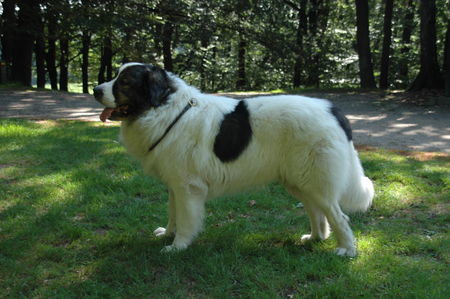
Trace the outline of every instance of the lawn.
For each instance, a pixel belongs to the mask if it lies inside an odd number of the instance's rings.
[[[367,175],[375,181],[376,195],[373,208],[364,215],[351,215],[353,229],[357,238],[359,254],[356,258],[337,257],[332,253],[336,241],[333,236],[327,241],[307,246],[299,245],[299,236],[309,230],[308,220],[303,209],[280,186],[275,184],[236,196],[224,197],[208,203],[205,230],[186,251],[164,254],[159,251],[172,240],[154,238],[151,231],[166,224],[167,195],[165,187],[158,181],[144,176],[139,166],[125,154],[117,139],[118,127],[94,122],[0,120],[0,297],[115,297],[152,297],[156,298],[221,297],[301,298],[308,297],[348,298],[357,297],[448,298],[450,282],[449,200],[450,196],[450,158],[444,155],[387,151],[367,148],[361,149],[360,154]]]

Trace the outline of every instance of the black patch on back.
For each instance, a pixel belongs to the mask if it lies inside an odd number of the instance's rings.
[[[214,154],[223,162],[230,162],[238,158],[248,145],[251,139],[252,131],[249,119],[249,113],[245,101],[239,101],[234,110],[231,112],[225,115],[214,143]]]
[[[333,105],[330,109],[331,114],[335,117],[341,127],[344,131],[347,137],[348,141],[351,141],[352,139],[352,131],[349,120],[346,117],[341,111],[339,108]]]

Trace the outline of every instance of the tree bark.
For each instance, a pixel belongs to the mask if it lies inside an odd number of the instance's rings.
[[[84,30],[82,34],[82,66],[81,64],[82,72],[82,87],[83,93],[89,93],[89,71],[88,73],[89,67],[89,53],[91,38],[91,34],[85,30]]]
[[[370,45],[369,32],[368,0],[355,0],[356,8],[357,39],[357,50],[359,58],[360,84],[362,88],[376,88],[375,80],[373,73],[373,68]]]
[[[444,81],[438,65],[436,41],[436,5],[435,0],[421,0],[420,5],[420,69],[419,73],[409,89],[410,90],[415,91],[423,89],[440,89],[444,87]]]
[[[448,20],[447,23],[447,27],[445,41],[444,50],[443,71],[445,83],[445,95],[450,98],[450,20]]]
[[[170,20],[166,20],[166,23],[163,25],[162,30],[162,42],[163,62],[165,70],[173,72],[172,48],[172,37],[174,30],[174,26],[173,24]]]
[[[387,89],[389,85],[388,80],[389,73],[390,53],[392,33],[392,24],[393,4],[393,0],[386,0],[385,3],[384,19],[383,34],[383,44],[381,57],[380,68],[380,78],[379,87],[382,89]]]
[[[46,79],[45,60],[45,50],[44,29],[44,25],[42,20],[42,16],[43,15],[39,14],[39,21],[37,34],[35,44],[34,50],[35,54],[36,72],[37,78],[37,88],[45,88]]]
[[[60,90],[63,91],[68,91],[68,69],[69,47],[69,40],[65,37],[64,37],[60,39],[60,58],[59,63],[60,73],[59,80]]]
[[[45,43],[43,35],[42,35],[41,35],[37,37],[35,45],[35,55],[36,67],[37,83],[37,87],[40,88],[45,88],[46,79],[45,58]],[[43,34],[43,30],[42,33]]]
[[[244,30],[239,30],[238,56],[238,69],[237,74],[236,89],[238,90],[244,90],[247,84],[246,71],[246,62],[245,64],[246,56],[246,51],[247,43],[245,35],[243,31]]]
[[[300,0],[300,6],[297,10],[298,25],[297,28],[296,41],[295,58],[293,80],[293,87],[295,88],[299,87],[302,81],[302,76],[304,53],[304,47],[303,42],[306,34],[307,28],[307,23],[306,8],[307,0]]]
[[[46,65],[52,90],[58,90],[58,78],[56,64],[56,44],[57,28],[56,30],[57,22],[56,17],[52,13],[48,13],[47,18],[48,21],[47,25],[48,35],[47,42]]]
[[[113,58],[112,50],[112,46],[111,39],[107,36],[111,36],[109,35],[108,35],[104,37],[101,51],[101,55],[99,71],[98,76],[98,84],[100,84],[106,81],[108,81],[112,80],[112,56]],[[106,71],[106,75],[105,77],[105,73]]]
[[[32,70],[32,61],[33,47],[36,34],[34,30],[37,26],[39,8],[38,1],[27,0],[22,0],[18,2],[20,10],[18,16],[18,28],[17,33],[14,38],[14,51],[12,59],[12,79],[20,83],[25,86],[31,86]]]
[[[6,0],[2,3],[3,7],[2,24],[2,28],[3,34],[1,40],[2,50],[2,54],[1,58],[9,64],[11,64],[14,51],[14,37],[16,34],[17,23],[17,19],[15,13],[16,0]]]
[[[408,80],[409,69],[407,56],[411,48],[410,43],[411,45],[411,37],[413,29],[414,23],[415,0],[409,0],[403,22],[403,27],[400,52],[401,53],[401,57],[399,61],[399,75],[401,80],[406,81]]]

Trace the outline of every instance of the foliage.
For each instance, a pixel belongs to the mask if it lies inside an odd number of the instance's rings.
[[[91,34],[89,79],[94,85],[99,71],[104,39],[112,41],[113,67],[117,68],[123,61],[140,61],[164,65],[164,50],[165,26],[173,26],[174,30],[170,37],[174,72],[193,84],[209,91],[234,89],[238,72],[239,50],[239,39],[245,36],[246,42],[245,60],[247,89],[269,90],[279,88],[291,88],[298,49],[298,32],[304,25],[302,58],[304,62],[301,70],[302,86],[320,85],[325,87],[356,86],[359,82],[355,35],[355,10],[353,1],[307,0],[304,8],[306,16],[303,25],[298,18],[299,1],[259,0],[179,0],[173,1],[127,0],[121,1],[111,0],[103,1],[81,0],[76,1],[60,0],[41,0],[42,19],[46,24],[49,13],[57,15],[58,25],[57,36],[70,36],[70,82],[81,82],[81,45],[83,32]],[[411,41],[407,44],[402,39],[406,13],[412,9],[406,1],[394,1],[393,38],[389,79],[391,88],[406,88],[419,71],[419,27],[418,4],[414,6]],[[384,0],[369,1],[369,19],[375,76],[379,76],[382,42]],[[444,38],[449,16],[446,0],[437,0],[437,45],[440,64],[443,59]],[[402,65],[409,66],[407,75],[398,73]],[[313,29],[315,15],[319,20],[317,29]],[[319,81],[313,79],[317,74]]]
[[[335,298],[370,297],[447,298],[449,281],[448,269],[450,240],[448,231],[450,183],[448,172],[450,160],[448,156],[416,153],[402,153],[378,150],[361,150],[360,154],[367,174],[375,181],[376,195],[373,208],[365,215],[352,215],[352,225],[358,241],[359,255],[355,258],[340,258],[331,253],[336,243],[334,238],[306,247],[298,244],[299,236],[310,228],[302,208],[278,185],[271,185],[256,191],[222,198],[208,203],[205,230],[186,251],[162,255],[159,250],[171,240],[152,237],[152,230],[166,223],[166,189],[160,183],[143,175],[138,165],[127,157],[116,140],[119,127],[87,122],[0,120],[0,289],[3,297],[155,297],[162,298],[185,297],[331,297]]]

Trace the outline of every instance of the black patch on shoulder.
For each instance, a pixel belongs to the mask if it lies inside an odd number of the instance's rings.
[[[225,115],[214,143],[214,154],[223,162],[230,162],[238,158],[248,145],[251,139],[252,131],[249,119],[249,113],[245,101],[239,101],[234,110],[231,112]]]
[[[347,137],[348,141],[351,141],[352,139],[352,131],[349,120],[346,117],[341,111],[339,108],[333,105],[330,109],[331,114],[335,117],[341,127],[344,131]]]

